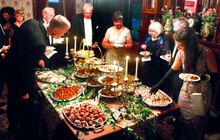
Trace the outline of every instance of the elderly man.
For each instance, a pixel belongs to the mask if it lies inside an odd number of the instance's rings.
[[[45,7],[42,11],[42,19],[38,20],[46,26],[48,26],[50,22],[55,15],[55,9],[51,7]]]
[[[24,140],[27,139],[33,139],[32,128],[30,125],[34,116],[32,116],[33,105],[34,95],[36,93],[34,89],[35,82],[35,78],[34,73],[39,64],[42,68],[44,66],[44,62],[42,58],[44,57],[45,49],[46,45],[46,41],[43,34],[45,32],[55,38],[59,38],[65,34],[69,29],[71,25],[69,21],[63,16],[57,15],[52,19],[47,28],[46,28],[36,20],[31,19],[23,23],[18,34],[15,34],[11,49],[9,50],[8,54],[5,58],[6,75],[6,79],[8,86],[8,114],[9,126],[8,130],[10,134],[16,133],[18,129],[20,133],[19,138]]]
[[[97,42],[101,40],[98,36],[97,32],[100,27],[99,25],[95,23],[95,20],[93,16],[93,7],[91,3],[85,3],[82,10],[82,13],[74,15],[72,19],[71,25],[75,25],[73,26],[71,26],[71,30],[70,31],[72,36],[71,38],[72,40],[74,35],[75,36],[77,37],[77,50],[79,49],[82,39],[85,39],[87,45],[91,46],[93,43],[97,41]],[[96,21],[98,21],[97,19]]]
[[[46,29],[48,25],[49,27],[49,24],[52,19],[55,15],[55,9],[51,7],[45,7],[42,11],[42,19],[39,20],[39,21],[43,26],[44,24],[44,26]],[[52,39],[51,42],[50,41],[48,35],[47,36],[46,32],[44,32],[44,36],[46,40],[47,45],[51,45],[49,44],[52,43]]]

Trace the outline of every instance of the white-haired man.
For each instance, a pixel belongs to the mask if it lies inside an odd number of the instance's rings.
[[[73,36],[76,36],[77,38],[77,47],[78,47],[79,47],[82,40],[83,39],[85,39],[87,45],[91,46],[94,42],[97,42],[102,39],[100,38],[99,37],[98,31],[100,27],[100,25],[96,23],[99,20],[94,19],[93,12],[93,5],[90,3],[85,3],[82,10],[82,13],[74,15],[71,22],[71,29],[70,31],[73,39]],[[78,49],[80,48],[77,48],[77,51]]]
[[[51,21],[48,27],[46,28],[41,24],[37,20],[31,19],[23,23],[18,34],[15,33],[13,43],[11,48],[8,52],[8,54],[5,58],[5,62],[6,71],[5,71],[7,86],[8,84],[8,116],[9,124],[8,133],[16,133],[19,128],[20,135],[20,139],[26,140],[27,139],[33,139],[31,123],[34,116],[32,116],[33,104],[34,96],[35,92],[35,70],[39,65],[44,67],[44,61],[43,61],[46,45],[46,41],[44,37],[44,32],[45,32],[55,38],[59,38],[65,34],[69,29],[71,25],[69,21],[63,16],[57,14]]]
[[[42,20],[41,18],[40,22],[44,22],[42,23],[46,26],[48,26],[48,25],[52,19],[55,15],[55,9],[51,7],[45,7],[42,11]]]

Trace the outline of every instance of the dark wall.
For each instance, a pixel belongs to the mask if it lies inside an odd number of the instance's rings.
[[[119,10],[123,12],[124,20],[124,25],[129,28],[131,29],[131,10],[129,10],[131,5],[130,0],[93,0],[94,10],[94,16],[98,17],[101,21],[105,29],[113,25],[112,20],[112,16],[113,12]]]

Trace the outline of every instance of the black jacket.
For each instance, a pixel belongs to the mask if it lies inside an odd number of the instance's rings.
[[[44,36],[45,29],[37,20],[31,19],[23,23],[18,32],[18,33],[14,34],[12,44],[5,59],[4,64],[6,69],[5,74],[6,72],[6,79],[10,80],[15,82],[15,84],[20,83],[19,87],[21,87],[21,91],[19,92],[20,96],[24,95],[28,92],[29,88],[33,88],[34,78],[34,73],[35,69],[38,65],[39,60],[44,58],[45,56],[44,55],[46,43]]]
[[[71,28],[70,30],[72,42],[73,42],[73,37],[76,36],[77,36],[77,45],[79,48],[80,42],[81,42],[83,38],[85,38],[84,22],[84,18],[82,12],[81,14],[77,14],[73,16],[71,23]],[[101,27],[102,26],[98,23],[99,21],[100,20],[96,19],[93,15],[91,19],[92,23],[92,33],[93,43],[95,42],[99,42],[100,44],[100,40],[101,41],[103,37],[101,36],[101,32],[99,32]],[[72,46],[73,46],[73,43],[69,44]]]

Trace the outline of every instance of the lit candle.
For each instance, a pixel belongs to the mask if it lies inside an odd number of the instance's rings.
[[[126,56],[126,62],[125,71],[125,75],[124,80],[128,80],[128,64],[129,56]]]
[[[86,41],[87,40],[83,39],[83,51],[85,49],[85,45]]]
[[[78,37],[74,36],[74,51],[76,54],[76,42],[77,38]]]
[[[113,82],[116,83],[117,83],[116,77],[116,73],[117,69],[116,61],[114,61],[114,78]]]
[[[68,54],[68,37],[66,37],[66,54]]]
[[[137,56],[136,61],[135,74],[135,80],[139,79],[138,78],[138,64],[139,58]]]
[[[49,44],[52,45],[52,36],[49,36]]]

